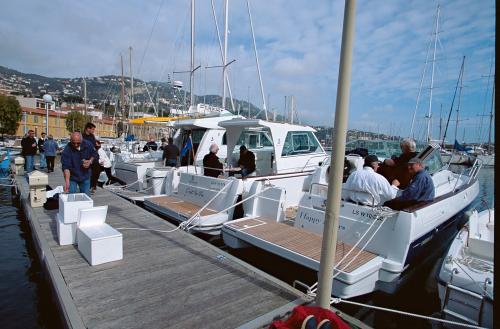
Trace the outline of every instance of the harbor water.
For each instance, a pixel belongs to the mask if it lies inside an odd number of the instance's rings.
[[[0,328],[62,328],[60,317],[49,286],[41,267],[32,242],[30,229],[17,200],[10,187],[0,186],[0,213],[2,213],[0,228],[0,257],[1,271],[0,293],[2,297],[0,304]],[[442,259],[438,259],[419,270],[419,275],[394,295],[375,293],[353,299],[359,302],[421,314],[439,316],[440,309],[435,272]],[[254,248],[239,250],[227,250],[240,258],[290,284],[298,280],[310,285],[317,281],[317,273]],[[377,328],[436,328],[429,321],[377,311],[373,311],[366,308],[349,306],[343,304],[334,306]],[[483,168],[479,174],[480,195],[473,206],[480,210],[494,206],[494,168]],[[212,242],[225,249],[220,239]],[[459,166],[454,170],[462,170]]]

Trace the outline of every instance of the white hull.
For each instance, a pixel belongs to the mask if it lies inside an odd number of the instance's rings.
[[[493,300],[494,278],[493,268],[494,220],[494,211],[486,210],[478,214],[476,210],[471,214],[468,226],[463,228],[455,237],[444,260],[438,275],[438,289],[442,307],[443,318],[491,328],[493,324]]]

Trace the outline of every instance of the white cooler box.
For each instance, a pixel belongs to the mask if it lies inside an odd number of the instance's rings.
[[[56,217],[57,223],[57,233],[60,245],[67,245],[76,244],[76,237],[77,223],[71,223],[65,224],[62,219],[59,213]]]
[[[123,259],[123,241],[122,234],[107,224],[105,222],[108,206],[104,206],[87,209],[80,209],[77,232],[78,249],[86,259],[92,266],[114,261]]]
[[[72,194],[59,194],[59,214],[64,224],[72,223],[76,223],[78,221],[79,211],[81,209],[93,208],[93,201],[87,194],[83,193],[74,193]]]

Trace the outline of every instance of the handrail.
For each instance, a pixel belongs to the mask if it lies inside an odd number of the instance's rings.
[[[329,156],[325,154],[321,154],[323,155],[316,155],[311,157],[307,160],[305,165],[304,165],[300,171],[301,172],[303,172],[309,163],[310,160],[314,158],[323,157],[325,159],[327,159]]]

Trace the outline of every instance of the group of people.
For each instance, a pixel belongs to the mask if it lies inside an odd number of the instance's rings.
[[[209,149],[209,153],[205,155],[203,159],[204,175],[211,177],[217,177],[223,173],[223,165],[220,161],[217,155],[219,148],[217,144],[212,144]],[[232,174],[239,172],[243,178],[244,178],[255,172],[256,167],[255,164],[255,154],[247,149],[245,145],[240,145],[240,157],[238,161],[238,168],[237,168],[229,173]]]
[[[30,129],[21,141],[21,153],[25,160],[25,168],[26,173],[29,173],[36,169],[35,167],[34,158],[38,151],[40,159],[39,169],[46,169],[49,173],[54,171],[54,163],[58,148],[58,146],[52,135],[47,135],[43,132],[37,142],[35,138],[35,132]]]
[[[83,133],[76,131],[71,134],[70,141],[61,154],[61,164],[65,182],[64,191],[71,193],[94,193],[97,186],[97,182],[101,172],[105,171],[108,178],[107,183],[116,182],[125,186],[125,182],[112,175],[111,168],[111,161],[101,146],[101,141],[97,140],[94,134],[96,126],[90,122],[85,125]]]
[[[402,141],[400,145],[402,153],[399,157],[384,160],[381,164],[376,155],[369,155],[365,157],[363,169],[352,172],[344,185],[350,200],[356,202],[367,205],[384,205],[396,210],[400,210],[421,203],[427,203],[433,201],[435,194],[434,185],[431,177],[425,169],[421,159],[417,157],[416,144],[413,139],[407,138]],[[405,188],[400,195],[396,196],[399,190]]]

